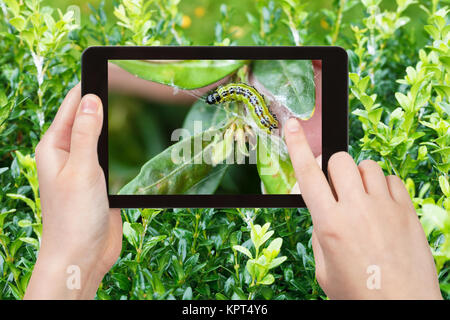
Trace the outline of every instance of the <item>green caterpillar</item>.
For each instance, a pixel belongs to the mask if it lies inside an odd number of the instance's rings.
[[[228,101],[241,101],[246,104],[253,119],[260,128],[270,134],[273,129],[278,129],[278,121],[275,115],[271,113],[265,102],[263,95],[258,92],[254,87],[241,83],[230,83],[219,87],[218,87],[207,95],[206,99],[206,103],[211,104],[219,104]]]

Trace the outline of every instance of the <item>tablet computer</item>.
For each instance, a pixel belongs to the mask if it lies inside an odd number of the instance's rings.
[[[311,148],[326,175],[327,161],[333,153],[348,150],[348,59],[345,50],[339,47],[89,47],[82,55],[82,94],[97,94],[103,102],[104,120],[98,147],[99,161],[105,175],[109,199],[111,207],[129,208],[150,207],[154,208],[201,207],[225,208],[230,207],[305,207],[289,157],[284,139],[283,125],[291,117],[297,117],[301,121]]]

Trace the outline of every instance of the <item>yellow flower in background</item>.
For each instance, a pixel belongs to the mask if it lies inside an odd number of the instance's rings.
[[[190,27],[192,23],[192,21],[190,17],[186,15],[183,15],[182,19],[181,26],[183,29],[186,29]]]
[[[196,7],[194,11],[194,14],[198,17],[203,17],[205,15],[205,11],[206,12],[204,7],[198,6],[200,7]]]
[[[327,21],[323,19],[321,19],[320,22],[321,27],[326,30],[328,30],[330,27]]]
[[[244,29],[238,26],[232,26],[230,29],[230,31],[233,37],[236,38],[241,38],[244,34]]]

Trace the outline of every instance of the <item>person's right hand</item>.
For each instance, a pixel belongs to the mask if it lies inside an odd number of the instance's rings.
[[[408,193],[401,179],[395,176],[384,176],[382,169],[375,161],[365,160],[357,166],[349,154],[345,152],[336,153],[330,159],[328,165],[329,183],[314,158],[299,121],[295,119],[289,119],[285,129],[285,135],[290,155],[303,198],[310,211],[314,227],[312,242],[315,259],[317,280],[327,296],[333,299],[442,299],[433,258],[425,235]]]

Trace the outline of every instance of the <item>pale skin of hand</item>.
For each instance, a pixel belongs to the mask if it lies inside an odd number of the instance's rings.
[[[336,153],[329,159],[328,168],[329,182],[315,160],[299,121],[295,119],[289,119],[285,129],[285,137],[298,182],[305,202],[310,211],[313,223],[312,245],[316,264],[316,277],[320,285],[330,299],[442,299],[433,258],[425,235],[408,193],[401,179],[395,176],[385,176],[379,165],[372,160],[364,160],[357,166],[349,154],[345,152]],[[380,272],[380,288],[370,290],[374,287],[367,284],[367,279],[372,275],[367,272],[370,266],[376,266]]]
[[[37,261],[24,298],[29,299],[93,299],[101,281],[120,255],[122,243],[122,223],[119,209],[109,209],[105,178],[97,158],[97,145],[103,119],[102,105],[100,99],[93,95],[87,95],[81,100],[80,84],[69,92],[61,106],[53,122],[39,143],[36,149],[36,159],[40,189],[43,223],[42,242]],[[73,286],[67,286],[67,279],[72,275],[67,272],[70,265],[80,269],[80,289]]]

